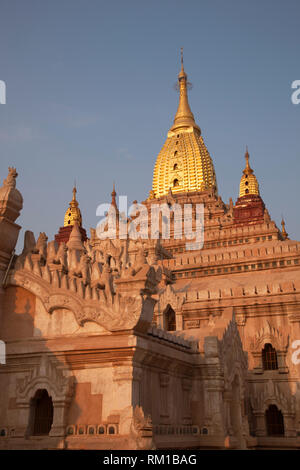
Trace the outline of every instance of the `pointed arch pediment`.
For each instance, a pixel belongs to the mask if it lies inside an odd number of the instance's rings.
[[[266,343],[270,343],[276,350],[282,350],[286,351],[288,347],[289,335],[282,333],[278,328],[274,327],[267,321],[265,326],[260,329],[252,338],[250,345],[250,351],[260,353]]]
[[[159,293],[159,298],[156,307],[156,313],[163,314],[169,306],[174,310],[177,314],[182,311],[182,307],[185,302],[185,290],[175,290],[169,283],[163,291]]]
[[[290,393],[292,392],[287,393],[281,389],[280,385],[276,383],[271,379],[264,383],[263,389],[260,392],[250,395],[251,404],[254,411],[260,413],[264,413],[269,406],[273,404],[277,406],[278,409],[285,413],[295,414],[295,396]]]
[[[39,389],[45,389],[54,401],[59,401],[70,402],[74,392],[75,380],[74,376],[66,376],[60,367],[58,367],[58,362],[51,359],[47,354],[42,354],[39,364],[32,369],[22,378],[17,380],[16,395],[16,401],[18,406],[24,405],[29,406],[30,400]]]

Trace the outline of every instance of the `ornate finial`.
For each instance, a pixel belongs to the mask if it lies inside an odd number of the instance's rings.
[[[183,57],[183,47],[181,47],[181,69],[179,74],[178,77],[179,82],[183,79],[181,78],[185,78],[186,82],[186,87],[187,85],[187,76],[184,70]],[[180,88],[180,85],[179,86]]]
[[[286,240],[288,237],[288,233],[286,231],[284,218],[282,217],[281,225],[282,227],[281,233],[284,240]]]
[[[76,187],[76,183],[75,181],[74,186],[72,191],[73,193],[73,197],[72,201],[76,201],[76,195],[77,191]]]
[[[4,186],[8,186],[14,188],[16,187],[16,179],[18,175],[16,168],[12,167],[8,167],[8,175],[6,179],[4,179],[3,184]]]
[[[249,158],[250,158],[248,150],[248,146],[246,146],[245,158],[246,160],[246,166],[243,172],[245,174],[252,174],[253,172],[253,171],[250,166],[249,162]]]
[[[117,208],[116,199],[116,194],[117,194],[115,190],[115,182],[113,182],[113,190],[111,194],[112,198],[111,205],[112,205],[116,208]]]

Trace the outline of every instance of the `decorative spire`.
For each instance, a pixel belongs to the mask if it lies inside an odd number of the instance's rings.
[[[82,241],[82,235],[79,228],[78,222],[75,219],[73,226],[73,228],[68,241],[67,244],[68,248],[71,249],[75,249],[80,251],[84,251],[84,247]]]
[[[188,83],[186,74],[184,68],[182,50],[181,52],[181,69],[178,77],[179,91],[180,91],[178,108],[173,125],[167,134],[167,138],[157,157],[153,174],[153,178],[152,191],[150,192],[148,200],[159,198],[168,195],[171,186],[173,194],[211,190],[217,195],[217,185],[215,172],[212,160],[201,135],[200,129],[195,123],[194,117],[189,106],[187,94]]]
[[[245,158],[246,162],[245,168],[243,171],[243,175],[240,182],[240,188],[239,197],[251,195],[259,195],[259,186],[256,178],[254,174],[253,170],[250,166],[249,161],[250,155],[249,157],[248,147],[246,146]]]
[[[249,159],[250,158],[248,150],[248,146],[246,146],[246,150],[245,154],[246,164],[245,169],[243,171],[244,174],[253,174],[253,171],[251,167],[250,168]]]
[[[190,108],[188,101],[188,97],[187,88],[188,88],[187,75],[185,72],[183,62],[183,48],[181,48],[181,68],[180,72],[178,76],[179,96],[179,103],[177,111],[175,116],[174,123],[170,130],[175,131],[180,128],[193,127],[201,133],[200,128],[196,125],[193,114]]]
[[[285,222],[283,218],[282,216],[282,219],[281,224],[282,228],[281,233],[284,240],[286,240],[288,237],[288,232],[287,234],[285,226]]]
[[[73,188],[73,197],[72,201],[73,203],[75,202],[78,206],[78,203],[76,199],[76,195],[77,191],[76,186],[76,182]]]
[[[185,74],[183,60],[183,47],[181,47],[181,70],[179,74],[178,78],[183,77],[187,78],[187,75]]]
[[[113,190],[111,194],[112,198],[111,205],[112,205],[116,208],[117,208],[116,199],[116,194],[117,194],[115,190],[115,183],[113,183]]]
[[[75,183],[72,191],[73,195],[72,199],[69,204],[69,208],[67,210],[65,214],[64,222],[64,226],[70,226],[74,225],[74,222],[77,221],[78,225],[82,227],[82,220],[81,211],[80,211],[78,202],[76,198],[77,189],[76,188],[76,183]]]

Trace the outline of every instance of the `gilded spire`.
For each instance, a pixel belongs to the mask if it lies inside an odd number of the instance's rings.
[[[175,131],[181,128],[192,127],[196,128],[201,134],[200,128],[196,125],[193,114],[190,108],[188,100],[188,94],[187,90],[188,86],[187,78],[187,74],[185,73],[183,61],[183,48],[181,48],[181,69],[178,76],[179,98],[179,103],[177,111],[175,116],[174,123],[170,130]]]
[[[74,204],[74,202],[78,204],[76,200],[76,192],[77,194],[76,184],[75,184],[72,191],[73,193],[73,197],[72,201]]]
[[[76,184],[74,184],[73,191],[72,189],[73,195],[71,202],[70,200],[69,207],[65,214],[64,222],[64,226],[73,226],[75,221],[77,222],[79,226],[82,226],[82,220],[81,211],[80,211],[78,202],[76,198],[77,189],[76,188]]]
[[[244,170],[243,171],[244,174],[253,174],[253,171],[251,167],[250,168],[249,160],[250,156],[249,158],[248,146],[246,146],[246,151],[245,155],[246,165]]]
[[[248,147],[246,147],[245,157],[246,163],[245,168],[243,171],[243,175],[240,182],[240,188],[239,197],[241,197],[251,195],[259,195],[259,186],[255,175],[254,174],[253,170],[250,166],[249,161],[249,156]]]
[[[213,163],[202,137],[200,129],[195,122],[194,117],[189,105],[187,92],[188,84],[183,62],[183,53],[181,48],[181,69],[178,76],[179,92],[179,103],[173,126],[169,131],[164,145],[158,155],[154,169],[153,178],[152,190],[149,195],[149,199],[158,198],[168,194],[171,187],[172,194],[202,191],[213,189],[217,195],[217,185],[215,172]]]
[[[287,234],[285,226],[285,222],[283,218],[282,216],[282,219],[281,224],[282,228],[281,233],[284,240],[286,240],[288,237],[288,232]]]

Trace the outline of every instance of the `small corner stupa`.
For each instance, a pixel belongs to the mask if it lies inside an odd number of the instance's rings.
[[[234,219],[234,223],[238,225],[264,223],[265,205],[260,195],[259,186],[258,182],[253,170],[250,166],[249,161],[249,154],[247,146],[245,155],[246,165],[241,178],[240,185],[239,197],[233,209]]]
[[[82,242],[87,241],[87,237],[86,230],[82,226],[82,217],[78,202],[76,196],[77,190],[75,185],[73,191],[73,197],[69,204],[69,206],[65,214],[64,222],[64,226],[60,227],[58,234],[55,235],[55,241],[59,244],[63,242],[67,244],[69,240],[71,233],[75,223],[77,223],[78,227],[80,233],[82,238]]]

